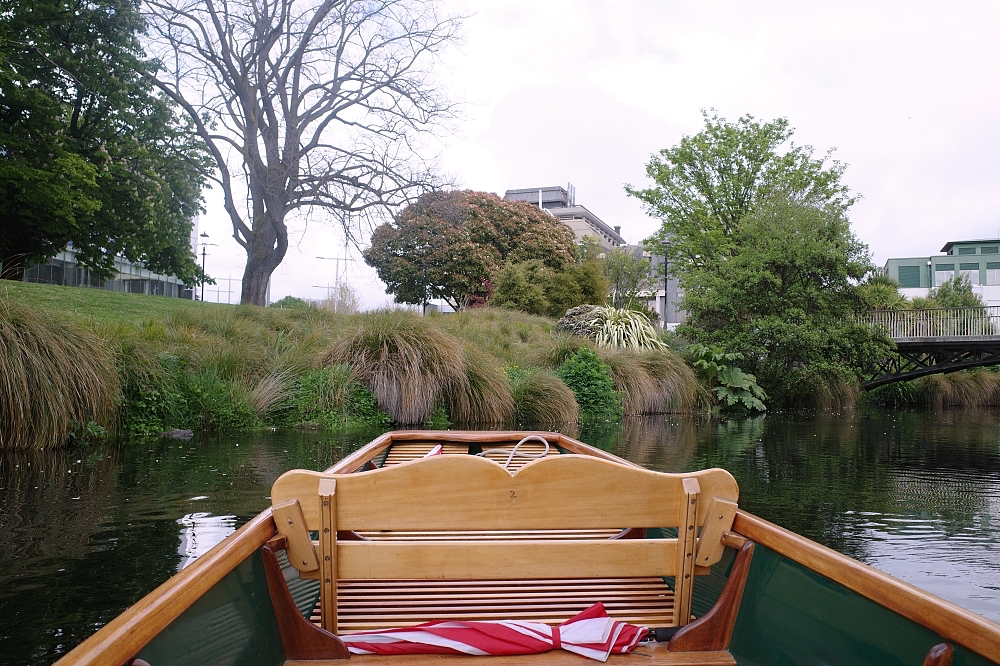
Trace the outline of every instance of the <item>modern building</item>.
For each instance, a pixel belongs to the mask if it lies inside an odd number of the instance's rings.
[[[588,235],[596,237],[606,250],[625,244],[625,240],[620,236],[621,226],[616,226],[612,228],[585,207],[575,203],[575,189],[570,184],[566,189],[559,186],[506,190],[503,199],[509,201],[522,201],[539,207],[562,221],[573,230],[578,242]]]
[[[900,293],[910,298],[927,296],[931,290],[958,274],[968,275],[975,291],[987,305],[1000,305],[1000,239],[949,241],[940,251],[945,254],[925,257],[889,258],[884,267],[886,273],[900,283]]]
[[[110,280],[102,280],[89,269],[78,264],[75,251],[71,248],[67,248],[54,257],[42,263],[32,263],[25,269],[23,278],[25,282],[96,288],[112,291],[183,298],[190,300],[194,298],[195,291],[175,276],[158,274],[131,263],[122,257],[115,257],[114,261],[116,273]]]
[[[577,242],[589,235],[598,239],[606,252],[626,244],[621,234],[621,226],[611,227],[583,206],[576,204],[574,187],[570,184],[565,188],[558,186],[507,190],[503,198],[508,201],[522,201],[539,207],[566,223],[574,232]],[[666,261],[665,257],[652,254],[639,245],[625,247],[639,257],[650,259],[652,288],[644,295],[648,308],[658,313],[660,325],[671,329],[684,320],[686,314],[675,305],[684,294],[675,277],[663,278],[662,266]]]

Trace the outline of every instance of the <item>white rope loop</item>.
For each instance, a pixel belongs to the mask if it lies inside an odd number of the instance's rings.
[[[504,469],[509,469],[509,465],[515,456],[531,459],[537,459],[542,458],[548,455],[550,448],[549,442],[543,437],[539,435],[528,435],[522,439],[511,449],[488,449],[476,454],[478,456],[484,456],[489,453],[509,453],[508,457],[503,465]],[[521,445],[530,440],[539,440],[544,444],[545,448],[543,452],[539,454],[526,452],[519,452],[518,450]]]

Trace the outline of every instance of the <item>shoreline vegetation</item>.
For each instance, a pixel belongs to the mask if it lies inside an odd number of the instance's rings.
[[[43,449],[111,435],[156,435],[176,430],[236,432],[275,428],[344,429],[357,426],[558,427],[577,422],[615,421],[631,415],[702,412],[727,402],[705,367],[725,368],[720,358],[662,345],[655,350],[607,349],[584,337],[558,330],[556,320],[505,309],[477,308],[454,314],[423,317],[400,309],[354,314],[338,314],[312,307],[284,309],[226,305],[26,283],[6,283],[0,295],[0,449]],[[868,393],[855,392],[839,411],[858,405],[892,409],[1000,406],[1000,371],[980,369],[892,384]]]
[[[510,426],[549,427],[581,420],[615,420],[624,415],[693,411],[699,405],[696,375],[678,354],[665,348],[652,352],[601,348],[588,339],[557,331],[556,320],[505,309],[477,308],[454,314],[424,317],[400,309],[343,315],[312,307],[287,309],[221,305],[173,299],[24,283],[7,283],[0,295],[0,448],[38,449],[59,446],[74,439],[112,435],[153,435],[175,430],[230,432],[289,427],[340,429],[357,425]]]

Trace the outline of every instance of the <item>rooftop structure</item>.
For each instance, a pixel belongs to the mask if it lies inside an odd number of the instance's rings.
[[[620,234],[621,226],[611,227],[582,205],[575,205],[575,188],[570,184],[567,188],[557,186],[506,190],[503,199],[509,201],[522,201],[539,207],[566,223],[573,230],[578,242],[589,235],[597,238],[605,249],[624,245],[625,241]]]

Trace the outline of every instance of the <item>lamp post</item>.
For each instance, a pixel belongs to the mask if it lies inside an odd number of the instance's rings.
[[[201,281],[201,293],[200,300],[204,303],[205,284],[206,248],[210,245],[215,246],[218,244],[206,243],[202,242],[202,263],[203,275]],[[200,238],[210,238],[206,231],[200,234]]]

